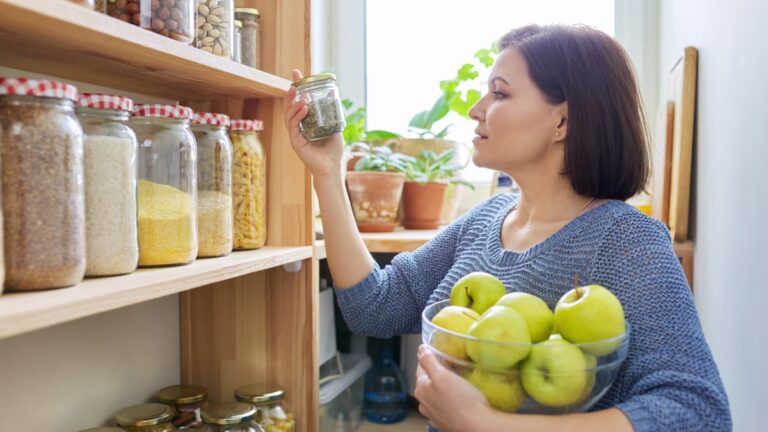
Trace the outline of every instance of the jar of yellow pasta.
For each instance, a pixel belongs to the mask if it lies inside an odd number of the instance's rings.
[[[259,138],[259,132],[263,130],[263,122],[256,120],[231,120],[230,135],[233,151],[232,182],[233,216],[234,235],[233,244],[235,250],[257,249],[264,246],[266,239],[266,160],[264,150]]]

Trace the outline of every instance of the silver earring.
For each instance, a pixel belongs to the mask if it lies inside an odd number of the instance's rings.
[[[559,136],[560,132],[559,134],[559,131],[556,131],[555,134],[555,136]]]

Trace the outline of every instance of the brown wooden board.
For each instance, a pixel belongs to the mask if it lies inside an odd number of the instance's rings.
[[[654,141],[653,164],[652,195],[652,216],[669,226],[669,213],[671,178],[672,156],[673,145],[672,141],[674,126],[674,102],[670,100],[666,100],[660,104],[657,114],[656,132]]]

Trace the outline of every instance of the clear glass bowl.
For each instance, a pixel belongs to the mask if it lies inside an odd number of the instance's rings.
[[[435,353],[443,365],[472,383],[481,390],[494,408],[509,412],[537,414],[561,414],[587,411],[606,393],[616,378],[629,350],[630,327],[628,322],[624,334],[615,338],[597,342],[569,344],[564,348],[562,344],[526,344],[504,343],[480,339],[441,328],[430,321],[441,310],[450,304],[450,300],[444,300],[426,307],[422,314],[422,339],[424,344]],[[495,351],[530,349],[537,345],[535,362],[530,353],[511,368],[495,369],[481,366],[469,359],[460,359],[440,351],[435,345],[445,346],[446,341],[451,344],[473,344],[484,352]],[[579,359],[582,354],[585,361]],[[528,361],[528,367],[522,367]]]

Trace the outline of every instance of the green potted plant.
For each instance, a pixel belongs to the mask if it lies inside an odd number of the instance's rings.
[[[404,173],[407,165],[412,162],[412,158],[395,152],[386,146],[374,147],[356,163],[354,171],[348,171],[346,177],[346,185],[355,218],[359,231],[364,232],[391,232],[397,227],[397,216],[405,179]]]
[[[464,185],[473,189],[473,185],[460,178],[460,172],[463,167],[454,163],[455,153],[451,150],[447,150],[439,154],[429,150],[424,150],[418,158],[408,160],[405,167],[405,175],[406,179],[403,191],[403,211],[404,217],[403,224],[406,229],[434,229],[447,222],[442,217],[442,212],[447,189],[449,185]]]
[[[354,170],[355,165],[359,159],[371,152],[372,145],[379,143],[383,143],[390,140],[400,138],[399,134],[393,132],[382,130],[366,130],[367,112],[366,107],[358,107],[353,110],[354,103],[348,99],[343,99],[342,104],[344,108],[346,125],[343,134],[348,171]]]

